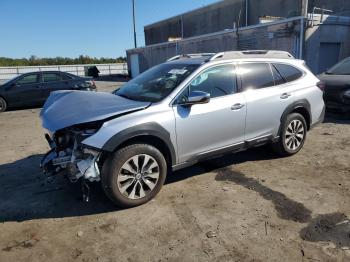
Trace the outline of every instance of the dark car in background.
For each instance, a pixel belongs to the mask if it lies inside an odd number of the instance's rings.
[[[77,90],[96,91],[96,87],[94,82],[91,78],[81,77],[66,72],[54,71],[46,71],[42,72],[36,72],[26,73],[16,77],[0,85],[0,112],[4,111],[8,108],[17,107],[36,106],[44,104],[44,103],[52,91],[65,90]]]
[[[350,56],[340,62],[324,73],[318,76],[320,80],[324,82],[325,85],[324,98],[327,108],[331,111],[336,111],[342,113],[350,113]]]

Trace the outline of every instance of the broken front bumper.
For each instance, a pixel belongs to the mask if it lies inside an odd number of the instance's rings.
[[[49,175],[62,174],[66,175],[71,182],[75,182],[81,178],[85,179],[91,182],[96,181],[100,181],[100,172],[98,164],[98,161],[100,157],[100,153],[101,152],[85,148],[84,148],[75,140],[73,148],[58,149],[54,141],[51,140],[47,134],[46,137],[51,148],[51,150],[44,155],[41,161],[40,166],[45,174]]]

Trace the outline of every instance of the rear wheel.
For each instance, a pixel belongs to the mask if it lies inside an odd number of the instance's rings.
[[[167,172],[167,165],[164,157],[160,151],[151,145],[143,144],[136,144],[125,147],[119,150],[105,162],[102,172],[102,177],[101,182],[104,190],[108,197],[117,205],[123,207],[131,207],[140,205],[145,203],[152,199],[160,190],[165,180]]]
[[[0,112],[2,112],[6,111],[7,107],[7,104],[5,100],[1,97],[0,98]]]
[[[293,113],[288,115],[285,120],[282,126],[280,133],[280,138],[278,142],[273,145],[273,147],[277,153],[283,156],[290,156],[295,154],[299,152],[303,146],[306,139],[307,131],[307,127],[305,119],[301,114],[297,113]]]

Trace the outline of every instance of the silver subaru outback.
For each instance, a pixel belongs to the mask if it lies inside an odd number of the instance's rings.
[[[226,52],[213,55],[206,54],[184,55],[175,57],[143,73],[112,93],[104,93],[73,91],[60,91],[51,93],[42,110],[41,115],[43,126],[47,131],[46,138],[51,148],[42,160],[41,166],[46,174],[65,174],[73,182],[80,180],[87,189],[86,182],[100,181],[107,196],[116,204],[123,207],[130,207],[140,205],[150,200],[160,191],[167,174],[206,159],[228,153],[268,144],[282,156],[289,156],[297,153],[303,146],[308,131],[316,124],[323,120],[325,109],[323,98],[323,86],[305,65],[304,61],[295,59],[289,53],[278,51],[245,51],[241,52]],[[84,189],[86,199],[88,195]]]

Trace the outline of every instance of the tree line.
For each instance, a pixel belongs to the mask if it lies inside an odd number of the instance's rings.
[[[19,58],[13,59],[15,58],[0,57],[0,66],[33,66],[54,65],[61,65],[84,64],[93,64],[116,63],[121,63],[126,62],[126,57],[111,58],[107,58],[103,57],[99,58],[81,55],[77,58],[60,57],[50,58],[41,58],[34,56],[27,58]]]

